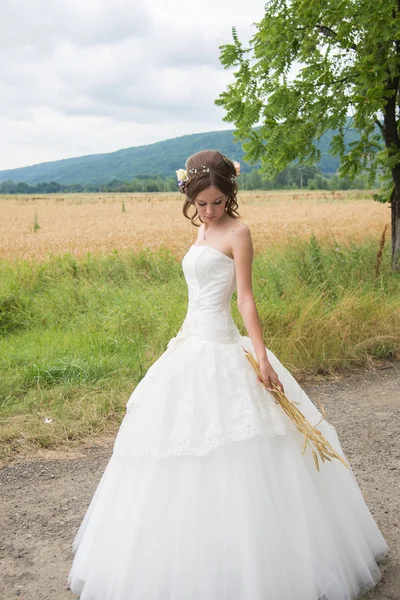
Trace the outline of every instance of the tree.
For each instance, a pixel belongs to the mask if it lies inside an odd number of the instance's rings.
[[[265,4],[265,13],[247,47],[239,41],[236,29],[232,29],[233,43],[220,46],[220,61],[225,68],[235,67],[234,80],[214,103],[227,110],[223,120],[236,124],[235,141],[244,141],[245,158],[251,165],[260,160],[263,176],[272,178],[296,158],[300,165],[314,165],[320,158],[318,139],[329,129],[335,130],[329,152],[340,157],[340,176],[352,179],[368,169],[371,184],[379,171],[387,183],[383,194],[377,199],[391,202],[392,246],[392,268],[400,271],[400,147],[399,124],[400,88],[400,0],[295,0],[268,0]],[[349,127],[358,131],[358,137],[346,147],[343,136]]]

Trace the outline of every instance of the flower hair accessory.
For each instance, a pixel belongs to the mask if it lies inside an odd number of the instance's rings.
[[[188,171],[182,168],[177,170],[176,171],[178,182],[179,187],[182,189],[185,184],[190,178],[190,176],[195,174],[204,172],[209,174],[210,168],[204,165],[199,168],[193,168]],[[240,173],[240,163],[236,161],[232,161],[234,165],[236,174],[231,176],[231,181],[234,182]]]
[[[182,187],[184,183],[188,178],[187,171],[184,169],[177,169],[176,172],[179,187]]]
[[[236,175],[237,177],[240,173],[240,163],[237,161],[233,161],[234,167],[235,167]]]

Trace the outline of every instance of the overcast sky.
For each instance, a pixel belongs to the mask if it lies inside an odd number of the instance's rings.
[[[184,0],[28,0],[0,0],[0,170],[75,156],[112,151],[197,132],[234,128],[233,124],[223,122],[224,110],[214,105],[214,101],[233,78],[232,72],[224,70],[219,61],[219,45],[232,42],[231,28],[236,25],[241,40],[246,43],[256,30],[253,23],[262,20],[264,2],[257,0],[204,0],[199,2]]]

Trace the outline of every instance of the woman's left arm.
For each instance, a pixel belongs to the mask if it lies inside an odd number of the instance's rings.
[[[271,386],[271,382],[276,383],[283,393],[284,391],[283,386],[279,380],[277,375],[269,362],[266,351],[260,319],[258,314],[252,289],[252,274],[253,246],[250,231],[248,227],[243,224],[235,233],[235,237],[232,246],[232,250],[235,262],[235,267],[237,290],[237,305],[254,348],[260,368],[261,375],[268,388]]]

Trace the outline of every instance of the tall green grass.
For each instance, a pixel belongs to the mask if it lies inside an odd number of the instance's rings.
[[[187,290],[180,263],[167,249],[156,252],[113,253],[76,259],[73,255],[52,256],[44,263],[21,260],[0,262],[0,438],[3,456],[33,446],[52,447],[65,442],[93,437],[116,428],[122,417],[127,399],[148,368],[161,354],[182,323],[187,309]],[[332,243],[321,245],[313,235],[308,242],[298,241],[281,248],[275,247],[255,258],[253,268],[254,292],[264,332],[265,343],[294,374],[325,372],[370,362],[373,357],[388,359],[395,357],[400,347],[400,278],[389,270],[388,246],[384,250],[379,278],[375,277],[377,242],[368,239],[361,245]],[[241,331],[246,334],[237,306],[233,301],[232,312]]]

